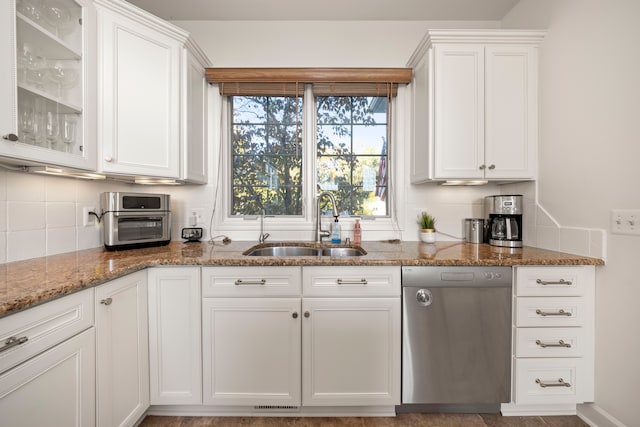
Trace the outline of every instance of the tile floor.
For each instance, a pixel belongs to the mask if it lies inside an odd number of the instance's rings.
[[[147,416],[139,426],[146,427],[243,427],[247,426],[258,427],[386,427],[392,426],[413,427],[584,427],[588,425],[576,416],[520,417],[503,417],[498,414],[399,414],[395,417],[336,417],[332,418],[324,417],[179,417]]]

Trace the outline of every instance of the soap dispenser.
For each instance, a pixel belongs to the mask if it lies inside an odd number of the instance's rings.
[[[332,227],[331,239],[331,243],[333,244],[337,244],[341,243],[341,234],[340,225],[337,217],[336,216]]]

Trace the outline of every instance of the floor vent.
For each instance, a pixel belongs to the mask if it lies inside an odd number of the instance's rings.
[[[299,406],[274,405],[257,405],[259,406],[254,406],[254,410],[259,411],[282,411],[286,412],[291,411],[295,411],[299,410]]]

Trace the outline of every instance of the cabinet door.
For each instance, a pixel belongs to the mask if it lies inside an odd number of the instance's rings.
[[[441,179],[452,178],[483,178],[484,152],[484,49],[482,45],[460,45],[434,46],[435,73],[434,77],[435,139],[435,178]]]
[[[303,406],[355,406],[400,405],[401,302],[399,298],[311,298],[303,300]]]
[[[97,426],[131,426],[144,414],[149,405],[149,386],[147,312],[147,286],[146,271],[141,271],[118,279],[96,288],[96,312],[97,386]]]
[[[197,58],[184,48],[185,64],[184,92],[182,118],[183,123],[186,123],[183,143],[185,148],[183,170],[183,178],[194,183],[207,183],[208,171],[207,142],[207,111],[208,93],[204,67]]]
[[[99,82],[99,118],[98,129],[102,144],[102,170],[107,173],[130,174],[175,178],[179,178],[180,156],[180,66],[181,44],[176,40],[160,32],[140,19],[134,20],[101,7],[98,10],[98,36],[100,77]]]
[[[0,53],[4,59],[0,72],[0,136],[0,155],[11,159],[18,164],[30,164],[37,163],[91,170],[95,170],[96,163],[95,136],[96,96],[94,83],[96,76],[95,45],[95,8],[90,0],[44,0],[40,2],[2,2]],[[54,24],[42,19],[43,7],[59,7],[63,12],[62,18]]]
[[[203,351],[204,403],[212,405],[241,405],[300,406],[300,369],[301,357],[300,332],[300,298],[204,298],[203,303]]]
[[[202,404],[201,327],[200,267],[184,267],[166,268],[160,267],[148,269],[149,289],[150,404]]]
[[[486,102],[485,119],[486,132],[485,137],[486,178],[510,178],[533,179],[536,174],[537,116],[537,49],[529,46],[487,46],[485,50],[486,77],[485,82],[485,98]]]
[[[91,426],[95,424],[95,330],[91,328],[44,352],[0,376],[0,423],[4,426],[21,427],[44,426]]]

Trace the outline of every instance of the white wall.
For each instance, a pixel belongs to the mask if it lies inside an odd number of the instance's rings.
[[[548,32],[541,49],[540,60],[540,173],[538,194],[539,202],[560,225],[609,230],[609,211],[613,208],[640,208],[640,191],[635,187],[640,180],[640,146],[638,142],[640,111],[640,3],[636,0],[522,0],[505,18],[503,24],[507,28],[547,28]],[[640,237],[621,236],[608,234],[607,239],[607,265],[597,269],[596,336],[596,401],[594,406],[580,408],[583,413],[595,420],[601,417],[618,420],[628,426],[640,426],[640,411],[638,407],[637,386],[640,382],[640,335],[637,331],[640,319],[637,303],[640,299],[640,263]]]

